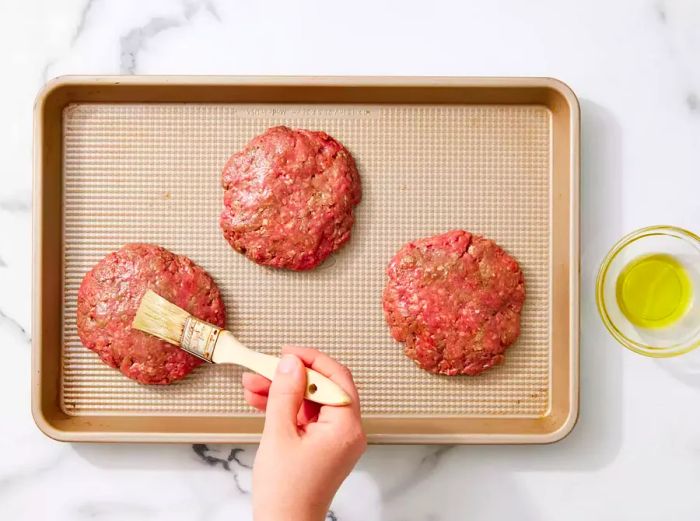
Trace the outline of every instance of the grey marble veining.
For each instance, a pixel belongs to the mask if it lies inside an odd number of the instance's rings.
[[[29,333],[18,321],[7,314],[0,309],[0,324],[4,324],[17,333],[29,344],[31,340]],[[2,260],[0,263],[0,268],[7,268],[7,266]]]
[[[229,449],[227,454],[220,454],[219,450],[212,450],[207,444],[194,444],[192,448],[196,455],[206,464],[214,467],[218,466],[227,472],[231,473],[237,489],[242,494],[250,494],[252,490],[248,487],[244,487],[239,476],[239,472],[243,469],[252,470],[252,458],[250,462],[244,462],[242,458],[246,455],[246,450],[242,448],[236,447]]]
[[[133,29],[120,39],[120,74],[135,74],[137,65],[137,55],[149,39],[168,29],[177,27],[182,24],[179,20],[167,18],[153,18],[147,24]]]

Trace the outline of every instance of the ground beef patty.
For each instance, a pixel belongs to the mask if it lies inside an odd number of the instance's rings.
[[[150,289],[199,318],[223,328],[225,321],[225,310],[218,288],[206,272],[186,257],[173,254],[161,247],[147,244],[129,244],[103,258],[84,278],[79,289],[77,312],[77,328],[82,343],[99,355],[103,362],[119,370],[128,377],[145,384],[167,384],[182,378],[203,362],[199,359],[172,345],[131,327],[137,309],[146,290]]]
[[[353,209],[361,200],[360,179],[352,156],[339,142],[324,132],[291,129],[283,126],[271,128],[248,143],[244,149],[230,157],[223,171],[224,208],[219,219],[224,235],[233,248],[260,264],[273,267],[300,270],[312,269],[348,241],[354,220]]]
[[[387,322],[395,339],[405,343],[405,354],[426,371],[447,375],[476,375],[504,360],[504,352],[519,336],[521,309],[525,298],[524,279],[518,263],[491,240],[460,230],[410,242],[403,246],[388,265],[387,272],[389,280],[383,294],[383,306]]]

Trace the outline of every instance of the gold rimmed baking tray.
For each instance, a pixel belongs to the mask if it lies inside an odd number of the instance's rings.
[[[96,355],[79,344],[75,320],[77,290],[83,276],[101,257],[128,242],[152,242],[189,257],[213,275],[223,293],[228,312],[228,328],[252,348],[276,354],[282,344],[314,345],[352,368],[362,397],[364,422],[371,443],[547,443],[563,438],[572,428],[578,415],[579,109],[575,94],[561,82],[548,78],[68,77],[51,81],[38,96],[35,113],[34,260],[32,409],[37,425],[51,437],[69,441],[200,442],[257,442],[263,418],[247,407],[242,398],[239,368],[206,365],[172,386],[141,386],[101,363]],[[526,276],[527,297],[519,341],[508,350],[506,363],[477,377],[440,377],[423,372],[404,356],[385,326],[380,302],[386,263],[405,241],[458,228],[492,237],[519,260]],[[318,269],[302,273],[265,269],[234,252],[222,237],[217,220],[222,202],[220,172],[229,155],[266,128],[277,125],[326,130],[346,145],[357,160],[364,188],[351,241]]]

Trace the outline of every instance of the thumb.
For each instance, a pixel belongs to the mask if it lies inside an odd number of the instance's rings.
[[[294,355],[286,354],[281,358],[269,390],[265,424],[265,431],[297,433],[297,415],[304,398],[306,383],[306,371],[300,359]]]

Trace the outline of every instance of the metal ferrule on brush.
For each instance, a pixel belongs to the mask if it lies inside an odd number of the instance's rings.
[[[180,347],[191,354],[208,362],[212,362],[212,358],[217,340],[221,329],[213,325],[198,319],[190,315],[185,321],[180,342]]]

